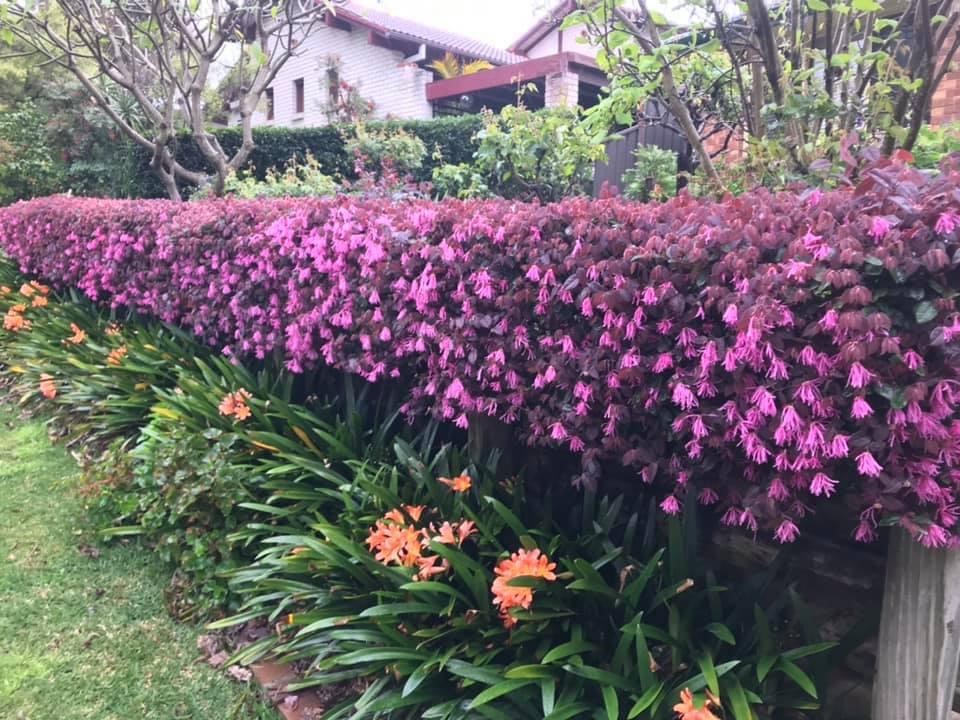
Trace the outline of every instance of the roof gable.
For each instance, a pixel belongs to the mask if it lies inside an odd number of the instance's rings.
[[[532,47],[551,32],[557,29],[566,17],[577,9],[577,0],[562,0],[550,10],[509,47],[509,51],[522,55],[526,55]]]
[[[386,13],[353,0],[349,0],[334,10],[335,19],[365,27],[371,31],[388,39],[397,39],[430,46],[437,49],[473,59],[482,59],[498,65],[512,64],[527,59],[514,53],[462,35],[426,25],[418,22]]]

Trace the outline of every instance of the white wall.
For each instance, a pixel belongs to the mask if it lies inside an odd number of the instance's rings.
[[[432,72],[404,63],[403,53],[369,44],[367,31],[361,27],[348,31],[322,25],[315,28],[304,41],[296,57],[291,58],[280,71],[272,84],[274,95],[274,120],[266,120],[265,100],[253,119],[254,126],[306,127],[328,124],[325,110],[328,97],[327,76],[327,59],[332,55],[340,58],[340,78],[357,88],[362,97],[375,103],[374,116],[378,118],[432,119],[432,105],[426,100],[425,85],[433,79]],[[296,114],[294,80],[304,78],[304,113]]]
[[[553,30],[538,41],[528,52],[529,58],[536,58],[553,55],[559,52],[571,52],[596,58],[597,48],[588,43],[578,42],[577,38],[585,32],[585,26],[577,25],[560,31],[559,27]],[[559,49],[559,36],[562,31],[563,35],[562,50]]]

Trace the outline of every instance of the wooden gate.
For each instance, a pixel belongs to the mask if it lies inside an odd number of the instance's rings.
[[[683,135],[666,124],[641,124],[629,128],[620,132],[606,144],[606,161],[596,163],[594,171],[593,196],[598,197],[604,185],[623,191],[623,177],[626,171],[634,167],[636,162],[635,153],[638,146],[654,146],[675,152],[678,157],[678,169],[684,169],[684,160],[689,154],[689,146]]]

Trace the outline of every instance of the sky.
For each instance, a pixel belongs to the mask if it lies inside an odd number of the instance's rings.
[[[507,47],[538,20],[554,2],[542,0],[360,0],[364,4],[381,9],[385,12],[469,36],[499,47]]]

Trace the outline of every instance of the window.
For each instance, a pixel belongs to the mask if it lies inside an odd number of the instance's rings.
[[[298,79],[294,80],[295,106],[295,112],[298,114],[303,114],[305,105],[304,86],[304,81],[303,77]]]
[[[338,103],[339,99],[340,80],[338,67],[334,64],[330,64],[327,69],[327,81],[328,103],[330,109],[335,109]]]
[[[274,92],[273,88],[268,88],[265,90],[266,108],[266,116],[267,120],[274,120]]]

